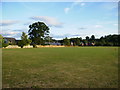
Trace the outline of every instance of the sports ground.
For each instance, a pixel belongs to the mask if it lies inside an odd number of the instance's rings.
[[[117,88],[118,86],[118,47],[58,47],[60,48],[55,47],[49,48],[51,47],[47,47],[45,48],[32,48],[12,49],[3,49],[2,52],[2,72],[3,88]]]

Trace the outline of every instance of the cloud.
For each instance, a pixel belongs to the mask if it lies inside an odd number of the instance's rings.
[[[65,37],[70,38],[79,37],[86,36],[83,34],[67,34],[69,33],[61,35],[51,34],[51,35],[53,38],[58,39],[64,39]]]
[[[19,33],[17,32],[3,32],[0,34],[9,35],[13,35]]]
[[[83,30],[88,28],[81,27],[79,28],[77,29],[79,30]]]
[[[30,19],[43,21],[44,22],[49,26],[54,27],[62,27],[63,25],[63,23],[59,21],[55,18],[54,17],[42,16],[32,16],[34,17],[30,17]]]
[[[118,24],[113,24],[114,26],[118,26]]]
[[[76,6],[80,6],[81,7],[85,6],[85,3],[81,2],[78,2],[76,1],[72,3],[70,7],[64,8],[64,11],[66,14],[72,9]]]
[[[79,5],[84,6],[85,6],[85,3],[82,3]]]
[[[34,22],[30,21],[23,24],[24,25],[29,25],[33,23]]]
[[[4,37],[10,37],[14,38],[19,39],[21,38],[22,32],[23,32],[27,33],[27,29],[23,28],[24,29],[15,29],[13,30],[9,29],[5,29],[0,32],[0,34]]]
[[[85,3],[81,2],[74,2],[72,5],[72,9],[74,6],[78,6],[77,5],[81,7],[81,6],[85,6]]]
[[[5,37],[12,37],[19,33],[20,32],[15,32],[11,31],[13,32],[4,32],[0,33],[1,34]]]
[[[75,35],[71,35],[71,37],[80,37],[82,35],[78,34],[73,34]]]
[[[103,26],[101,25],[95,25],[94,28],[103,28]]]
[[[63,38],[71,36],[70,34],[65,34],[61,35],[51,34],[52,37],[58,39],[63,39]]]
[[[22,33],[20,32],[16,32],[12,31],[10,32],[4,32],[0,33],[3,37],[10,37],[15,38],[20,40],[21,36]]]
[[[11,31],[13,32],[22,33],[23,32],[28,33],[28,30],[25,28],[21,29],[16,29]]]
[[[66,8],[65,7],[64,12],[67,14],[70,9],[71,8]]]
[[[116,2],[117,3],[113,2],[115,3],[112,2],[110,3],[104,3],[100,6],[103,8],[109,10],[117,9],[118,7],[118,3]]]
[[[14,30],[12,31],[19,32],[24,31],[22,30]]]
[[[0,26],[7,26],[15,24],[19,22],[20,21],[14,20],[2,20],[4,21],[0,21]]]

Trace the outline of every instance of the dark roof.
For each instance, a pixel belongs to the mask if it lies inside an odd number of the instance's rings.
[[[17,43],[15,41],[17,40],[14,38],[4,37],[2,37],[8,41],[10,41],[12,43]]]
[[[2,37],[5,39],[12,39],[17,40],[15,38],[7,37]]]

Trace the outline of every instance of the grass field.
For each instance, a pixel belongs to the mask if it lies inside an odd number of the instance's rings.
[[[2,68],[3,72],[2,76],[3,82],[3,88],[9,88],[7,87],[14,88],[12,87],[20,88],[18,87],[29,88],[117,88],[118,86],[118,48],[116,47],[63,47],[61,48],[39,48],[19,49],[3,49],[3,58],[2,60],[3,64]]]

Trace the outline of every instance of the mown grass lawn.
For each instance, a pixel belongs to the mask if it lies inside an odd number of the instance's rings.
[[[39,48],[19,49],[3,49],[2,60],[3,65],[2,68],[3,72],[2,74],[3,84],[3,88],[20,88],[18,87],[27,88],[117,88],[118,86],[118,48],[116,47],[63,47],[59,48]]]

